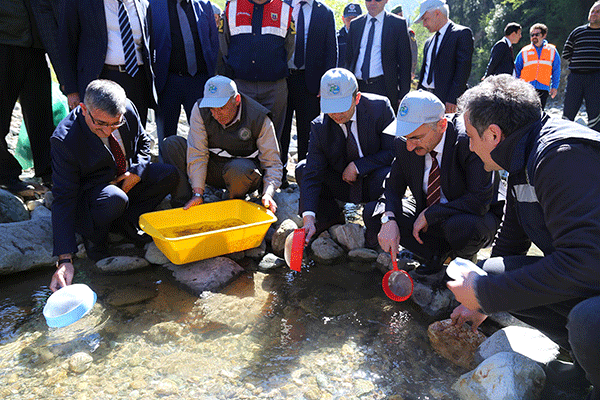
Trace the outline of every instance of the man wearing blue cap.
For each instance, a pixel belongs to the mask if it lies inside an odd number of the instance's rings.
[[[307,244],[314,235],[337,223],[344,223],[344,217],[336,200],[358,204],[376,200],[383,190],[382,183],[389,170],[393,156],[391,151],[394,137],[382,132],[394,119],[394,114],[388,99],[379,95],[358,92],[358,84],[354,75],[346,69],[336,68],[327,71],[321,80],[320,95],[321,115],[312,121],[307,158],[298,164],[295,171],[300,190],[299,214],[303,217]]]
[[[344,8],[343,15],[343,22],[344,24],[337,33],[338,49],[339,56],[338,57],[338,67],[346,68],[346,50],[348,37],[348,33],[350,26],[351,21],[362,14],[362,9],[358,3],[350,3]]]
[[[378,238],[382,249],[395,257],[400,244],[423,260],[422,265],[417,268],[417,273],[427,275],[439,272],[447,256],[458,256],[470,259],[483,247],[491,243],[500,223],[501,204],[495,204],[491,211],[490,206],[494,196],[494,187],[491,173],[485,171],[481,160],[469,150],[469,139],[462,127],[457,127],[457,116],[450,116],[450,121],[444,114],[444,105],[436,96],[426,91],[420,90],[407,94],[402,100],[395,123],[388,128],[398,136],[394,142],[395,158],[389,175],[385,182],[385,191],[378,205],[371,203],[365,207],[365,214],[370,215],[365,221],[368,230],[376,230],[381,222]],[[411,191],[412,197],[404,198],[407,187]]]
[[[240,198],[262,187],[262,204],[275,213],[277,206],[273,198],[276,189],[280,186],[283,172],[274,127],[267,109],[247,96],[239,93],[235,82],[227,77],[217,75],[206,82],[204,89],[204,97],[199,100],[192,111],[188,139],[178,136],[167,137],[164,142],[164,161],[176,166],[180,174],[179,184],[171,204],[177,207],[184,205],[184,210],[202,203],[206,184],[216,188],[227,189],[229,198]]]

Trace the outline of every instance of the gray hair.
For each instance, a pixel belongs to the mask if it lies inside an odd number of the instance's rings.
[[[449,6],[448,4],[444,4],[437,7],[431,9],[428,11],[434,12],[432,11],[439,10],[447,19],[449,16]]]
[[[492,123],[499,126],[504,136],[508,136],[517,130],[540,119],[542,111],[541,104],[537,93],[531,84],[506,74],[488,77],[478,85],[468,90],[459,98],[458,103],[460,112],[464,113],[469,122],[476,129],[480,136]]]
[[[103,79],[98,79],[89,83],[86,89],[84,100],[85,107],[95,110],[101,110],[114,117],[125,114],[126,110],[127,98],[125,91],[120,85],[112,81]]]

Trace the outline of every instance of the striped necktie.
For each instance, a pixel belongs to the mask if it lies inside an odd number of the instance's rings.
[[[440,174],[440,170],[438,162],[436,156],[437,152],[431,150],[430,154],[432,158],[432,163],[431,168],[429,172],[427,192],[427,207],[440,202],[441,196]]]
[[[119,3],[118,16],[121,36],[125,61],[125,71],[132,77],[134,77],[138,71],[137,59],[135,49],[135,45],[129,17],[128,12],[123,0],[118,0]]]

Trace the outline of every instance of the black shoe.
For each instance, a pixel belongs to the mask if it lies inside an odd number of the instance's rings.
[[[290,184],[287,178],[287,175],[284,173],[280,187],[281,190],[288,188]]]
[[[86,253],[88,258],[96,262],[100,260],[111,256],[109,252],[108,253],[108,248],[106,244],[101,244],[95,243],[89,239],[83,238],[84,244],[86,249]]]
[[[559,386],[566,385],[580,387],[589,387],[590,383],[586,378],[585,370],[576,362],[571,363],[558,360],[553,360],[548,363],[545,368],[547,379],[547,381]]]
[[[118,225],[119,230],[125,235],[125,237],[136,245],[136,247],[142,247],[146,244],[152,242],[152,237],[144,232],[140,229],[129,222],[123,219]]]
[[[47,175],[45,175],[41,177],[40,176],[42,185],[50,190],[52,189],[53,183],[51,174]]]
[[[438,273],[442,270],[443,266],[443,262],[444,260],[437,256],[436,256],[426,262],[421,264],[416,268],[415,272],[417,275],[421,275],[426,276],[433,275]]]
[[[17,178],[9,180],[6,184],[0,185],[4,187],[4,188],[14,194],[22,194],[29,191],[33,192],[36,188],[31,184],[24,182]]]

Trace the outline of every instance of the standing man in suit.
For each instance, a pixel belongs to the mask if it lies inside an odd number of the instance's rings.
[[[294,39],[295,33],[291,6],[281,0],[232,0],[227,3],[219,28],[220,49],[221,55],[217,63],[217,73],[228,77],[234,80],[239,91],[245,94],[267,108],[271,113],[278,140],[283,134],[288,94],[286,78],[289,74],[288,62],[294,51]]]
[[[423,53],[423,60],[418,87],[426,90],[436,95],[445,105],[445,113],[456,113],[457,98],[466,90],[471,69],[474,44],[473,36],[470,28],[456,24],[449,19],[449,8],[445,0],[424,0],[420,6],[420,14],[415,22],[422,20],[423,26],[435,34],[425,42]]]
[[[296,117],[298,161],[305,159],[308,148],[310,122],[320,114],[319,101],[318,97],[320,80],[324,73],[337,65],[337,44],[334,13],[328,6],[315,0],[292,0],[293,9],[292,14],[295,21],[296,31],[294,53],[288,64],[289,68],[289,75],[287,79],[288,93],[285,123],[282,135],[278,138],[281,148],[281,158],[285,169],[287,163],[293,113]]]
[[[384,195],[379,204],[370,204],[365,207],[365,213],[370,216],[365,222],[368,229],[380,228],[378,238],[382,249],[396,257],[400,245],[422,258],[423,262],[417,269],[417,273],[424,275],[434,274],[440,271],[446,258],[451,255],[470,259],[483,247],[491,243],[500,223],[499,216],[490,210],[494,187],[491,173],[485,171],[482,160],[469,150],[469,139],[462,128],[457,127],[456,115],[449,120],[444,114],[445,106],[436,96],[426,91],[420,90],[409,93],[402,101],[395,126],[389,127],[397,134],[394,144],[395,158],[385,185]],[[412,198],[404,198],[407,187],[412,192]]]
[[[137,244],[147,241],[148,237],[140,236],[137,229],[139,216],[154,209],[176,186],[178,177],[175,167],[167,164],[150,163],[150,151],[151,139],[144,129],[134,106],[126,97],[125,91],[117,83],[107,80],[94,80],[88,85],[83,102],[70,113],[58,126],[51,138],[51,148],[54,185],[53,189],[52,220],[54,243],[54,255],[60,257],[50,287],[53,291],[70,284],[73,276],[72,254],[77,252],[76,232],[83,236],[88,258],[96,261],[108,256],[107,238],[110,226],[114,221],[127,236]]]
[[[350,26],[347,48],[347,68],[354,73],[358,81],[360,91],[382,95],[388,98],[393,108],[397,110],[399,101],[410,90],[411,70],[411,50],[406,20],[396,15],[386,12],[384,8],[388,0],[364,0],[368,13],[355,19]]]
[[[506,74],[515,76],[514,63],[514,58],[513,45],[518,43],[522,36],[522,26],[515,22],[512,22],[507,24],[504,30],[504,37],[495,44],[492,49],[490,59],[486,69],[486,71],[482,80],[491,75]]]
[[[125,89],[127,96],[134,104],[138,111],[143,125],[145,126],[148,108],[155,107],[157,99],[152,70],[150,64],[149,39],[146,16],[148,5],[148,0],[65,0],[65,6],[59,32],[61,56],[62,90],[67,96],[69,107],[72,109],[78,106],[87,86],[91,81],[99,78],[113,80]]]
[[[358,204],[376,200],[383,190],[382,183],[389,170],[393,155],[391,150],[394,137],[382,132],[394,119],[393,109],[386,97],[359,92],[357,80],[352,73],[346,69],[336,68],[328,71],[321,80],[320,102],[322,114],[312,122],[307,158],[298,164],[295,172],[300,188],[300,198],[299,213],[303,218],[307,244],[314,235],[337,223],[343,223],[344,217],[336,200]]]
[[[358,3],[348,3],[344,9],[343,14],[343,25],[337,33],[338,49],[338,67],[342,68],[346,68],[346,55],[347,39],[351,21],[353,20],[362,14],[362,9]]]
[[[182,104],[189,122],[193,106],[201,94],[208,78],[214,75],[219,47],[217,30],[211,3],[205,0],[150,0],[148,12],[148,22],[150,34],[150,42],[158,101],[156,120],[159,151],[162,156],[164,138],[177,134],[177,128]]]
[[[35,187],[20,180],[21,166],[15,157],[9,152],[5,137],[9,132],[12,115],[15,103],[19,99],[31,147],[36,177],[40,177],[43,183],[50,182],[51,174],[50,152],[48,146],[48,141],[54,128],[52,114],[51,79],[43,45],[34,16],[39,16],[36,9],[32,9],[31,0],[14,0],[0,2],[0,13],[2,20],[0,27],[0,90],[2,94],[0,108],[0,186],[14,193],[31,192]]]

